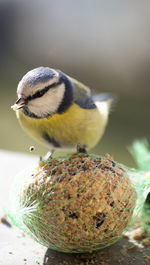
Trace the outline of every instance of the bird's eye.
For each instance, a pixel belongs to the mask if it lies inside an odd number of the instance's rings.
[[[37,97],[41,97],[44,93],[44,91],[38,91],[37,94],[36,92],[34,96]]]
[[[42,91],[37,91],[36,93],[31,96],[28,96],[27,99],[29,101],[43,96],[45,92],[44,90],[40,90]]]
[[[59,82],[57,83],[53,83],[53,84],[48,86],[41,90],[36,92],[36,93],[30,96],[28,96],[26,100],[30,101],[31,100],[41,97],[48,91],[49,91],[50,88],[53,88],[60,84]]]

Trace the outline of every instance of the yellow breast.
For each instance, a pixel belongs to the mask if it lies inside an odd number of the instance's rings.
[[[95,146],[101,137],[104,131],[107,120],[106,118],[97,108],[93,109],[83,109],[74,103],[67,111],[61,114],[55,114],[47,118],[41,119],[30,118],[24,115],[22,111],[20,110],[17,111],[17,116],[20,122],[22,127],[31,135],[39,141],[51,146],[52,144],[56,147],[63,147],[70,148],[75,147],[77,143],[85,145],[89,148]]]

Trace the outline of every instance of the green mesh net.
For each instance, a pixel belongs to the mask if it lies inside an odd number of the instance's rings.
[[[130,173],[132,181],[133,182],[137,192],[137,202],[136,207],[138,211],[141,221],[144,225],[147,232],[150,233],[150,153],[148,141],[145,139],[141,141],[134,141],[133,145],[131,146],[129,150],[135,160],[135,161],[137,165],[137,170],[130,170]]]
[[[17,178],[16,184],[11,195],[12,206],[8,214],[15,224],[39,242],[49,248],[60,251],[67,252],[89,252],[103,248],[117,241],[130,224],[134,209],[136,209],[135,216],[138,212],[136,191],[131,181],[131,176],[129,170],[113,160],[111,156],[107,155],[103,157],[84,153],[76,153],[65,158],[57,159],[50,159],[39,163],[34,169],[29,172],[22,173]]]

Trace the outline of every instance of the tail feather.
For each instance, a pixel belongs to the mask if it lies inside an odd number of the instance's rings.
[[[93,96],[92,97],[94,101],[110,101],[108,100],[113,101],[117,99],[117,96],[115,94],[111,93],[99,93],[101,94],[97,94]]]
[[[105,102],[106,102],[109,110],[111,109],[112,110],[117,100],[117,95],[112,93],[100,93],[102,94],[97,94],[93,96],[92,95],[92,100],[93,98],[94,102],[100,102],[98,103]]]

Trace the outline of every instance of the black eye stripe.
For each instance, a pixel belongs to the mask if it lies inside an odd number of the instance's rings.
[[[53,84],[46,87],[41,90],[37,91],[36,93],[31,96],[29,96],[25,99],[28,101],[38,98],[42,97],[46,92],[52,88],[54,88],[63,83],[61,82],[63,81],[58,81],[60,82],[54,83]]]

